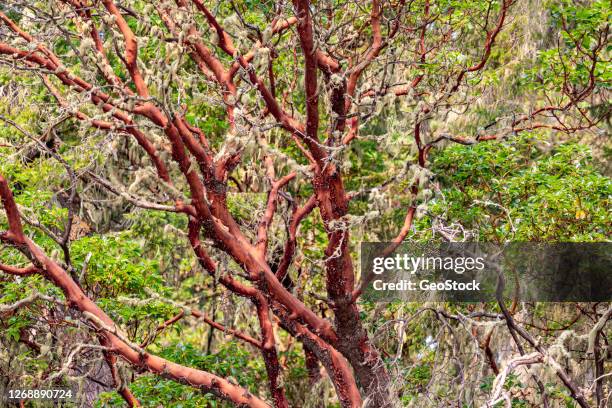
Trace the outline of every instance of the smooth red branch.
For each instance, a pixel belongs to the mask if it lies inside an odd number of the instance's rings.
[[[279,190],[296,177],[296,173],[292,172],[278,180],[275,179],[274,169],[272,159],[266,156],[265,163],[268,169],[268,175],[271,185],[271,189],[269,193],[265,213],[258,227],[256,247],[260,253],[264,260],[268,241],[268,232],[276,212]]]
[[[280,318],[282,327],[294,336],[307,347],[307,349],[313,352],[325,368],[333,383],[340,402],[343,407],[352,408],[358,408],[362,407],[362,399],[352,371],[349,365],[343,356],[332,346],[310,331],[304,326],[295,321],[282,309],[275,305],[275,312]]]
[[[384,250],[382,256],[385,257],[394,252],[401,244],[405,238],[408,234],[412,225],[414,217],[416,211],[416,207],[412,206],[407,210],[403,225],[396,237],[392,240],[390,245]]]
[[[484,67],[490,56],[493,45],[497,36],[501,31],[505,22],[508,10],[514,0],[503,0],[500,13],[496,25],[492,30],[487,32],[484,47],[483,55],[479,62],[461,71],[458,76],[455,85],[451,88],[450,93],[454,93],[459,87],[464,77],[467,73],[481,70]]]
[[[312,195],[302,207],[295,207],[293,211],[292,216],[288,230],[288,238],[285,244],[283,255],[279,264],[276,274],[278,280],[282,281],[287,273],[290,265],[292,263],[296,248],[297,234],[298,227],[303,219],[310,214],[317,205],[316,195]]]
[[[259,349],[263,346],[260,341],[246,334],[234,329],[228,328],[213,320],[209,317],[203,313],[195,309],[191,309],[190,311],[192,315],[198,319],[203,321],[210,326],[215,329],[233,336],[250,344]]]
[[[90,8],[85,6],[78,0],[62,0],[62,2],[72,6],[81,19],[90,23],[89,35],[94,43],[94,48],[99,58],[101,58],[107,69],[101,69],[101,73],[109,83],[115,86],[123,92],[130,96],[134,94],[131,89],[124,84],[120,77],[113,73],[111,65],[106,55],[100,33],[95,25]]]
[[[216,19],[205,6],[201,0],[191,0],[196,6],[198,10],[204,14],[210,26],[216,31],[218,38],[219,43],[218,44],[221,49],[231,56],[235,56],[237,51],[233,44],[233,42],[231,38],[225,31],[217,21]]]
[[[33,265],[27,267],[21,268],[9,265],[0,264],[0,271],[10,274],[14,275],[25,276],[32,275],[40,272],[40,269]]]
[[[373,0],[370,20],[373,35],[371,44],[367,51],[365,56],[352,69],[348,80],[347,89],[347,93],[350,97],[354,96],[358,80],[363,72],[379,54],[384,45],[382,38],[381,27],[381,21],[382,7],[377,0]],[[350,107],[350,98],[347,98],[346,102]]]
[[[13,240],[19,244],[23,244],[25,241],[25,237],[20,217],[20,214],[7,181],[1,174],[0,177],[0,198],[5,210],[6,215],[8,219],[9,230],[7,233],[7,238]],[[14,268],[15,273],[19,271]]]
[[[125,57],[126,67],[133,81],[139,97],[148,98],[149,94],[148,90],[137,63],[138,47],[136,37],[130,28],[127,22],[120,11],[112,0],[103,0],[102,2],[107,10],[114,16],[115,23],[123,35],[125,42]]]
[[[33,260],[40,264],[44,275],[58,287],[62,290],[70,305],[80,311],[96,325],[103,340],[114,352],[132,364],[151,372],[203,390],[238,405],[259,408],[270,407],[264,401],[250,394],[247,390],[213,374],[174,363],[139,349],[122,337],[112,319],[89,298],[63,268],[48,256],[32,241],[21,234],[23,240],[17,240],[18,236],[13,235],[9,238],[16,247]],[[19,219],[19,213],[5,179],[0,176],[0,195],[9,219],[15,216]],[[18,229],[20,224],[11,227]]]
[[[310,2],[307,0],[294,0],[294,5],[298,19],[298,23],[297,28],[301,46],[305,61],[304,74],[304,87],[306,95],[306,142],[317,160],[321,160],[320,153],[315,154],[312,150],[312,146],[319,142],[318,132],[319,120],[319,104],[317,80],[317,59],[314,45],[312,19],[310,12]]]
[[[276,341],[268,302],[264,296],[260,294],[253,300],[256,306],[262,338],[262,354],[266,368],[269,384],[269,388],[274,399],[276,408],[288,408],[289,406],[282,383],[281,374],[281,370],[276,347]]]
[[[125,385],[117,367],[116,362],[116,356],[110,352],[105,351],[104,354],[105,359],[109,367],[115,388],[117,391],[126,402],[130,408],[136,407],[140,407],[141,405],[137,398],[133,395],[129,388]],[[105,339],[101,339],[102,346],[108,343]]]

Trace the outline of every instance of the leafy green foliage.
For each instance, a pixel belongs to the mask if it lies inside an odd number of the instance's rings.
[[[574,142],[554,146],[541,137],[527,135],[499,144],[482,143],[475,146],[453,146],[436,155],[432,167],[440,182],[441,194],[431,202],[430,211],[432,215],[443,215],[447,221],[459,221],[469,228],[477,230],[480,240],[503,241],[507,240],[526,241],[592,241],[605,240],[609,233],[610,218],[608,210],[612,193],[612,182],[593,167],[588,147]]]
[[[552,85],[559,91],[566,80],[580,91],[589,85],[592,76],[595,87],[609,89],[612,69],[609,59],[604,59],[593,65],[587,58],[602,41],[598,34],[598,30],[606,24],[609,24],[610,16],[610,3],[604,0],[600,0],[584,3],[567,0],[549,2],[552,22],[560,31],[562,39],[566,46],[560,50],[552,48],[538,52],[538,61],[535,67],[530,71],[526,71],[525,84],[537,90],[548,89]],[[611,50],[608,45],[607,51]]]
[[[236,342],[229,341],[220,345],[218,350],[213,354],[206,354],[192,345],[178,342],[166,346],[158,351],[160,356],[181,364],[215,373],[227,377],[232,381],[241,384],[254,393],[264,391],[260,388],[265,385],[265,369],[262,362],[258,359],[253,359],[250,351],[240,346]],[[145,375],[137,378],[130,386],[136,397],[143,401],[145,407],[193,408],[207,406],[213,407],[230,406],[221,402],[217,398],[186,385],[181,385],[174,382],[150,375]],[[124,402],[115,392],[101,395],[97,403],[99,407],[108,407],[123,406]]]
[[[500,119],[509,120],[555,98],[567,102],[559,92],[567,88],[577,95],[593,86],[597,102],[609,88],[612,71],[608,57],[589,66],[589,54],[598,44],[598,30],[610,20],[609,1],[547,1],[543,12],[552,24],[534,35],[536,46],[519,40],[532,32],[520,11],[512,11],[483,72],[465,74],[466,88],[437,104],[434,93],[450,85],[460,72],[482,60],[486,34],[501,6],[502,1],[442,0],[429,3],[431,16],[426,32],[427,58],[421,62],[418,43],[402,50],[403,33],[383,51],[398,49],[398,62],[385,67],[387,55],[374,63],[353,99],[358,111],[372,110],[372,118],[361,123],[359,136],[335,155],[348,192],[367,191],[350,200],[351,217],[374,213],[374,217],[351,226],[352,259],[358,259],[357,241],[395,236],[410,205],[419,204],[419,216],[408,240],[426,241],[440,238],[433,233],[436,221],[465,227],[480,241],[599,241],[609,239],[611,186],[582,140],[560,140],[557,132],[545,131],[472,146],[453,145],[431,150],[432,184],[412,198],[412,177],[399,178],[376,202],[369,190],[382,189],[396,174],[416,166],[417,154],[414,138],[415,113],[423,107],[434,108],[431,119],[423,120],[423,143],[441,131],[472,137]],[[118,199],[102,220],[80,213],[93,226],[89,233],[71,240],[72,275],[81,276],[80,285],[136,343],[152,339],[158,326],[181,310],[172,301],[198,308],[234,328],[252,333],[254,325],[247,300],[227,301],[216,281],[201,270],[185,237],[187,216],[172,213],[138,210]],[[226,90],[209,82],[166,29],[150,3],[137,0],[122,12],[139,39],[138,61],[154,99],[175,101],[190,124],[199,126],[216,151],[229,140],[225,101],[218,97]],[[230,378],[256,394],[269,398],[263,361],[257,352],[187,316],[158,334],[147,349],[172,361]],[[411,324],[403,341],[403,354],[394,356],[400,343],[389,321],[415,315],[421,304],[382,305],[360,301],[361,318],[370,332],[392,334],[372,337],[385,353],[384,362],[403,382],[399,393],[403,403],[416,403],[435,377],[431,369],[441,348],[435,327],[439,322],[430,310]],[[32,146],[32,140],[8,126],[0,126],[0,148],[0,173],[8,178],[23,213],[54,233],[62,230],[69,211],[57,203],[57,194],[68,190],[69,180],[62,165],[45,154],[27,163],[15,159],[15,152]],[[289,159],[307,170],[308,160],[284,130],[261,130],[274,122],[268,112],[241,152],[241,164],[233,171],[227,206],[243,230],[254,229],[265,205],[267,182],[259,180],[262,155],[252,151],[253,139],[264,138],[268,147],[280,153],[277,174],[286,174]],[[133,171],[150,164],[135,144],[121,135],[113,140],[112,149],[100,149],[106,137],[68,118],[57,130],[57,153],[76,170],[93,169],[114,182],[131,184]],[[289,271],[296,284],[294,292],[319,314],[332,318],[332,311],[320,295],[326,291],[322,260],[329,240],[317,209],[301,223],[296,258],[300,266]],[[256,54],[252,63],[268,86],[274,73],[277,99],[299,120],[306,114],[304,89],[290,85],[302,83],[303,56],[283,42],[295,33],[291,30],[262,45],[270,54]],[[243,55],[253,46],[251,39],[261,40],[277,12],[270,1],[220,2],[214,11]],[[129,386],[146,407],[180,407],[228,406],[217,398],[185,385],[147,374],[132,373]],[[0,112],[36,136],[46,132],[50,118],[65,113],[53,111],[52,99],[36,77],[19,73],[18,111],[10,104],[0,104]],[[372,35],[370,3],[334,1],[331,9],[314,15],[321,27],[352,24],[363,38],[351,44],[332,30],[321,33],[326,45],[342,43],[365,53]],[[58,367],[17,343],[23,331],[52,306],[38,301],[1,320],[0,326],[31,377]],[[302,346],[279,329],[284,387],[293,405],[298,406],[312,389],[307,377]],[[73,38],[52,41],[51,48],[63,57],[69,70],[103,84],[104,78],[82,54],[74,22],[65,22]],[[383,71],[405,70],[396,80],[400,86],[422,75],[427,76],[416,91],[401,100],[390,98],[381,109],[361,94],[363,90],[385,91],[376,78]],[[0,281],[0,304],[11,304],[36,291],[63,300],[63,294],[40,275]],[[235,76],[240,96],[238,105],[249,120],[261,119],[257,113],[263,103],[242,71]],[[401,31],[412,34],[426,23],[425,0],[414,0],[403,18]],[[64,262],[59,246],[38,228],[26,225],[26,231],[53,259]],[[301,203],[313,193],[310,182],[300,173],[284,190]],[[112,72],[134,89],[120,56],[107,52]],[[110,51],[121,35],[112,36],[101,12],[93,17]],[[0,262],[27,266],[27,260],[15,251],[1,249]],[[579,105],[582,112],[609,113],[609,104],[583,100]],[[571,406],[572,400],[561,386],[546,384],[552,398]],[[125,405],[116,392],[99,395],[99,407]],[[168,147],[159,129],[142,127],[165,155]],[[214,35],[199,12],[193,18],[206,43]],[[323,139],[333,118],[329,109],[320,109],[320,132]],[[235,62],[212,41],[208,45],[226,67]],[[319,99],[328,97],[331,78],[320,74]],[[436,385],[432,398],[450,397],[452,390],[445,384]],[[78,194],[89,193],[98,187],[91,180],[77,183]],[[384,33],[393,25],[392,7],[383,9]],[[448,312],[465,314],[471,310],[466,305],[443,305]],[[526,386],[510,375],[504,386],[510,391]],[[554,331],[569,323],[567,315],[545,326]],[[533,309],[533,318],[544,319],[549,308],[539,305]],[[15,78],[1,70],[0,85],[14,85]],[[490,393],[493,377],[484,377],[479,392]],[[93,194],[86,205],[117,198]],[[220,270],[239,268],[221,257]],[[270,237],[278,247],[287,236],[275,233]],[[436,116],[434,112],[448,102],[449,114]],[[82,111],[95,117],[96,107],[86,105]],[[240,183],[251,194],[233,194]],[[525,407],[524,400],[513,398],[512,407]],[[450,106],[456,103],[467,111],[458,114]],[[263,55],[274,55],[270,71]],[[78,332],[65,320],[69,336]],[[163,194],[163,204],[172,205],[171,197]],[[0,214],[0,230],[6,229],[6,220]],[[104,155],[108,152],[121,155],[119,160]],[[172,188],[185,192],[180,180]],[[9,10],[9,15],[19,21],[20,14]],[[235,17],[238,9],[247,28]],[[110,87],[104,87],[114,97],[120,95]],[[54,79],[62,93],[71,94]],[[332,397],[325,406],[338,406]],[[323,3],[313,1],[313,11]],[[275,247],[269,258],[279,254]],[[147,18],[134,18],[132,12]]]

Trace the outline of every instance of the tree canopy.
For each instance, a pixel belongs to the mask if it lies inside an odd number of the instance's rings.
[[[610,41],[610,2],[601,0],[399,0],[348,1],[62,0],[39,1],[6,0],[0,6],[0,367],[0,390],[68,387],[75,390],[74,406],[201,407],[205,406],[296,407],[606,407],[610,402],[610,304],[529,302],[439,303],[374,302],[364,299],[359,253],[360,242],[388,242],[390,251],[404,243],[481,242],[605,242],[610,238]],[[36,407],[43,403],[32,399],[21,403]]]

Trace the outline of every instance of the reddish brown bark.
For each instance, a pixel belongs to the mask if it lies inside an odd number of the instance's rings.
[[[230,334],[241,340],[242,340],[254,346],[259,349],[263,346],[260,341],[246,334],[241,332],[224,326],[213,320],[201,312],[192,308],[190,311],[193,316],[203,321],[207,324],[213,328],[222,332]]]
[[[64,269],[51,259],[32,241],[24,236],[19,219],[19,213],[6,180],[0,175],[0,194],[5,211],[9,220],[10,230],[0,236],[3,241],[13,244],[35,263],[40,265],[43,275],[63,291],[70,306],[84,313],[88,316],[94,316],[97,320],[93,322],[98,327],[102,342],[113,350],[113,352],[135,366],[177,381],[183,383],[197,387],[234,403],[252,407],[269,407],[266,403],[251,394],[245,389],[231,383],[223,378],[207,372],[183,366],[153,355],[141,349],[136,349],[116,334],[117,329],[113,321],[92,301],[85,294]]]
[[[126,402],[130,408],[142,406],[138,400],[124,383],[120,376],[119,372],[116,366],[116,356],[113,354],[108,352],[104,352],[105,358],[110,370],[114,385],[117,391],[122,397]],[[104,339],[103,342],[104,345]]]
[[[176,21],[169,3],[156,8],[169,33],[177,37],[202,74],[218,84],[225,106],[230,132],[236,132],[235,113],[238,73],[258,92],[264,106],[262,117],[270,116],[311,162],[313,195],[301,208],[295,202],[288,228],[288,236],[278,267],[273,272],[267,255],[269,237],[281,192],[297,176],[293,172],[276,179],[272,157],[265,160],[271,185],[264,214],[256,230],[256,242],[251,242],[231,214],[226,203],[227,180],[240,160],[239,152],[216,157],[204,133],[186,120],[183,113],[172,114],[147,97],[150,93],[138,64],[138,42],[117,3],[111,0],[103,0],[102,4],[123,37],[125,55],[119,55],[127,75],[125,82],[115,75],[103,75],[103,80],[126,95],[133,96],[132,85],[139,97],[133,107],[122,106],[99,86],[68,72],[54,53],[0,12],[0,18],[11,31],[34,46],[34,51],[18,48],[0,40],[0,52],[30,69],[44,70],[46,75],[54,75],[70,92],[88,92],[92,103],[112,116],[106,120],[92,119],[81,111],[72,112],[75,118],[101,130],[118,130],[133,137],[146,153],[156,168],[161,181],[172,183],[167,163],[163,162],[157,149],[137,126],[144,121],[162,129],[183,182],[187,184],[190,202],[177,201],[171,210],[189,217],[189,240],[202,268],[213,276],[228,290],[253,302],[259,324],[260,339],[226,328],[201,314],[192,313],[214,328],[233,335],[259,349],[266,366],[270,392],[279,408],[288,405],[282,386],[282,372],[277,353],[272,314],[280,319],[282,327],[305,345],[311,367],[315,366],[313,356],[325,367],[343,406],[358,407],[366,396],[374,407],[390,405],[389,378],[385,365],[363,326],[356,303],[360,290],[355,288],[355,271],[351,256],[349,230],[337,226],[348,213],[349,197],[332,150],[359,137],[359,115],[351,115],[359,98],[363,96],[404,95],[416,87],[418,96],[428,95],[427,90],[421,90],[426,74],[418,74],[404,85],[363,91],[359,89],[364,72],[376,64],[392,38],[403,30],[415,33],[415,62],[424,63],[438,46],[427,46],[426,33],[434,17],[430,16],[430,1],[425,2],[425,20],[415,27],[403,27],[400,20],[406,2],[388,3],[372,0],[367,26],[364,50],[347,59],[316,45],[316,29],[310,0],[294,0],[295,15],[286,19],[276,15],[269,24],[274,35],[295,30],[300,46],[296,51],[303,60],[303,89],[306,99],[304,120],[276,96],[274,72],[269,68],[262,78],[251,64],[256,51],[240,55],[228,33],[201,0],[175,0],[177,7],[190,13],[201,13],[202,19],[216,35],[219,43],[211,44],[202,34],[206,29],[193,24],[186,28],[188,36],[181,36],[183,27]],[[171,363],[134,348],[114,332],[114,324],[79,288],[59,265],[50,260],[22,231],[18,213],[6,181],[0,178],[0,193],[9,221],[9,230],[0,237],[24,252],[34,264],[26,269],[0,265],[0,270],[15,274],[42,273],[63,290],[73,307],[96,316],[105,327],[99,326],[100,338],[118,355],[136,366],[210,391],[237,404],[265,406],[264,402],[217,376]],[[325,252],[325,280],[328,300],[334,315],[334,325],[314,311],[282,284],[294,263],[299,225],[315,208],[319,209],[328,240]],[[512,0],[503,0],[493,28],[488,30],[476,64],[452,70],[450,94],[457,92],[470,74],[483,69],[490,57],[492,48],[503,26]],[[221,274],[201,243],[204,235],[242,267],[247,276],[243,281],[228,273]],[[511,127],[513,132],[546,127],[568,131],[573,129],[562,125],[534,121],[537,115],[567,109],[568,105],[557,107],[550,105],[515,119]],[[426,144],[422,142],[422,123],[417,121],[412,133],[418,148],[418,163],[425,167],[430,149],[439,141],[446,140],[467,144],[475,143],[467,137],[444,135]],[[83,1],[65,0],[81,18],[91,23],[89,35],[93,38],[95,50],[103,60],[108,61],[90,10]],[[321,87],[332,83],[332,77],[338,82],[330,92],[328,102],[336,117],[324,132],[320,121]],[[393,242],[393,249],[405,239],[411,227],[416,208],[409,206],[404,223]],[[504,134],[482,135],[478,140],[493,140]],[[65,106],[62,95],[49,86],[50,92]],[[393,7],[396,17],[389,18],[383,7]],[[576,93],[573,104],[588,94],[586,90]],[[407,190],[415,196],[418,190],[415,184]],[[263,45],[261,38],[254,43],[254,49]],[[131,400],[127,390],[123,398]],[[592,79],[587,89],[594,88]]]

